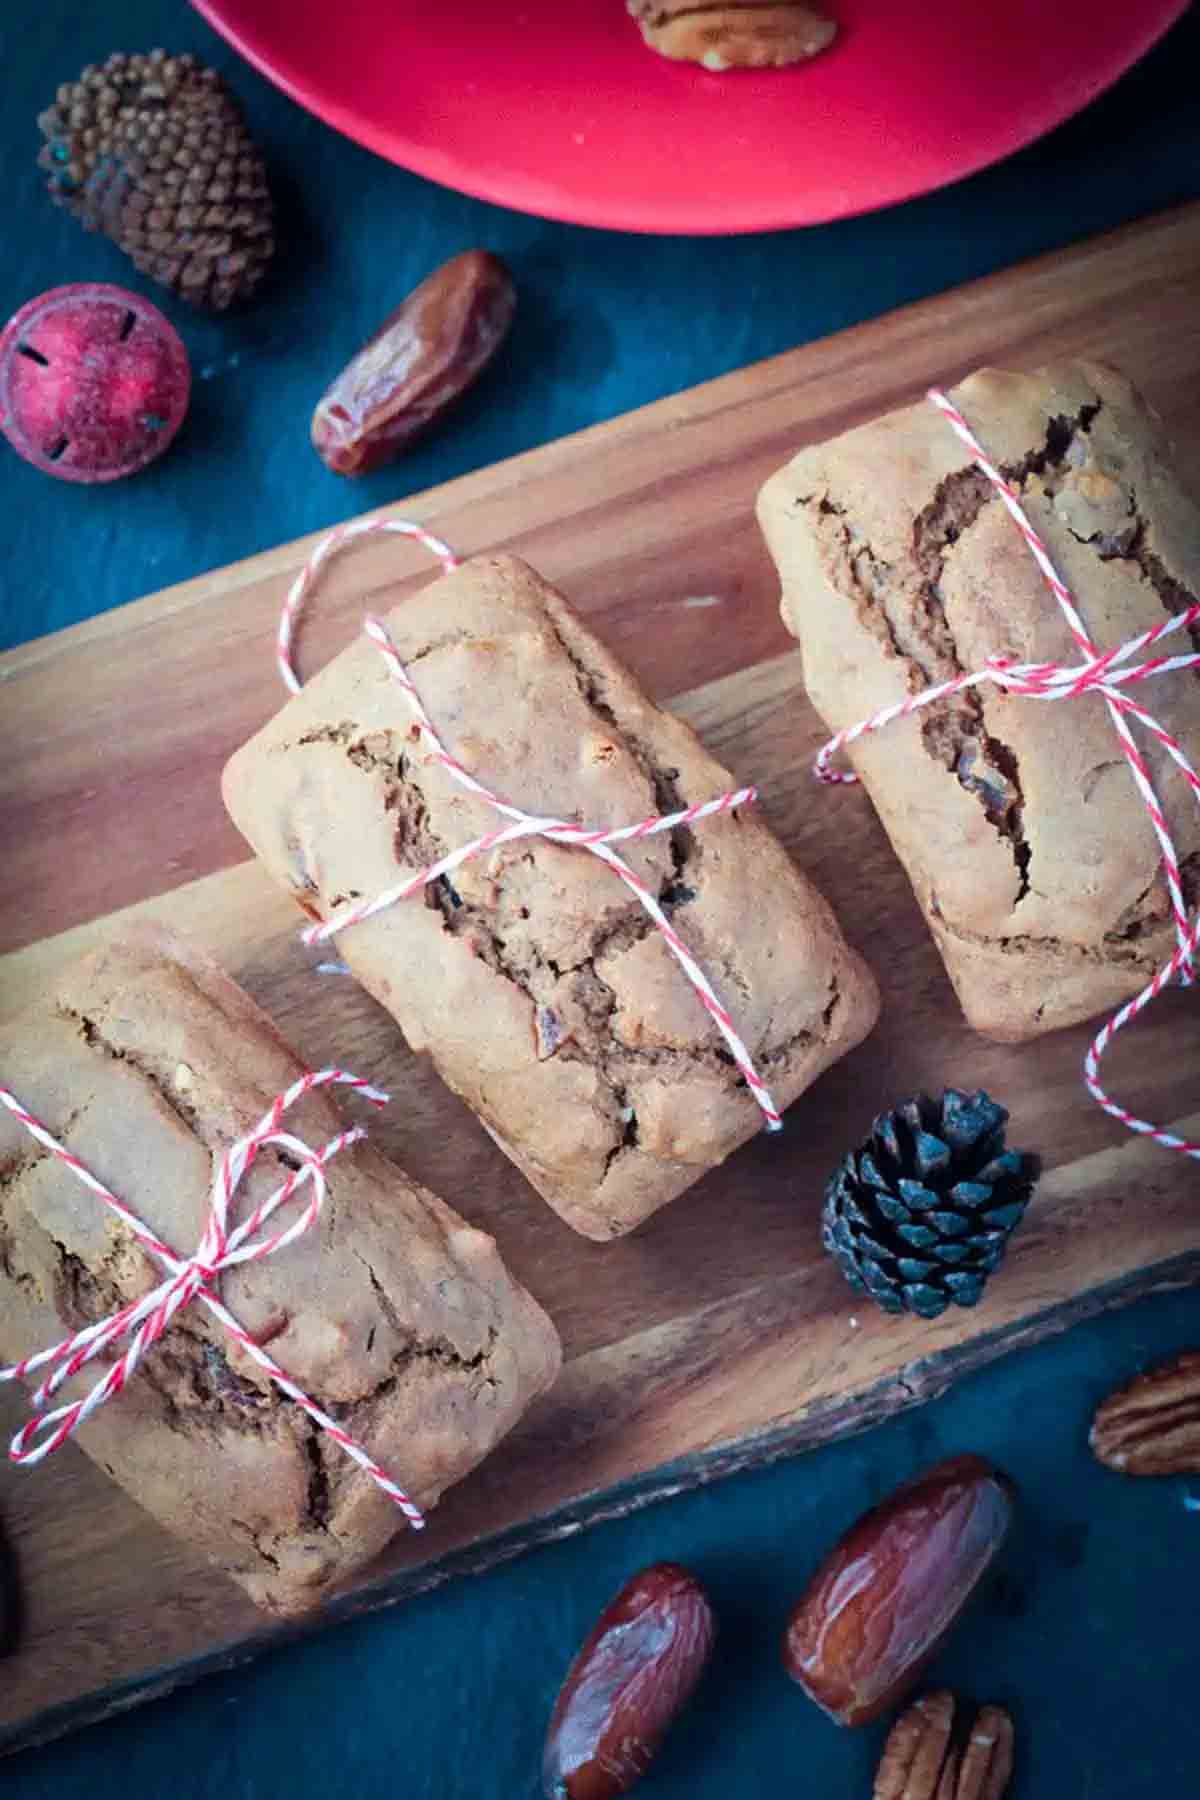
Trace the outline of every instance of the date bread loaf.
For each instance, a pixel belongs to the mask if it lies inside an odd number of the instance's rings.
[[[316,1225],[279,1253],[219,1274],[216,1292],[250,1335],[426,1509],[482,1459],[557,1375],[561,1349],[551,1320],[506,1270],[492,1241],[362,1141],[327,1164],[328,1195]],[[251,999],[206,958],[171,935],[150,930],[115,942],[63,973],[38,1009],[0,1029],[0,1076],[35,1115],[181,1257],[193,1255],[201,1239],[212,1178],[222,1155],[304,1070]],[[78,1443],[152,1515],[218,1563],[268,1609],[293,1614],[317,1602],[331,1585],[373,1557],[404,1522],[394,1504],[269,1378],[198,1301],[179,1312],[123,1389],[77,1428]],[[13,1363],[153,1290],[163,1275],[120,1220],[8,1114],[0,1109],[0,1357]],[[283,1128],[317,1150],[344,1126],[324,1089],[289,1111]],[[230,1222],[235,1225],[287,1177],[279,1152],[267,1147],[238,1190]],[[98,1358],[61,1391],[66,1400],[83,1396],[108,1365]],[[305,1186],[270,1225],[288,1223],[310,1191]]]
[[[421,893],[341,932],[337,948],[351,970],[480,1117],[495,1140],[570,1225],[595,1240],[627,1233],[757,1131],[762,1117],[714,1024],[635,896],[612,870],[585,850],[528,837],[466,863]],[[687,726],[652,704],[554,589],[515,557],[480,556],[395,607],[385,622],[447,750],[492,790],[531,813],[612,828],[718,796],[735,785]],[[316,919],[359,897],[372,897],[503,822],[489,804],[465,790],[413,735],[411,710],[378,649],[363,637],[318,674],[226,767],[223,789],[231,816],[272,873]],[[728,1008],[778,1106],[786,1105],[869,1031],[878,1010],[874,981],[842,938],[831,911],[752,808],[617,847],[660,902]]]
[[[970,1024],[995,1039],[1018,1042],[1113,1007],[1141,988],[1175,949],[1174,931],[1157,839],[1100,695],[1044,703],[984,685],[856,741],[848,753],[910,878]],[[801,644],[806,690],[833,733],[928,686],[984,666],[990,655],[1076,666],[1083,658],[1014,521],[938,410],[924,401],[797,454],[760,492],[759,518],[782,580],[784,621]],[[1066,362],[1030,375],[984,370],[964,381],[950,396],[1020,495],[1099,650],[1118,646],[1200,595],[1200,511],[1175,476],[1159,422],[1124,377],[1105,367]],[[1190,905],[1200,893],[1200,817],[1182,776],[1163,750],[1133,726],[1174,833]],[[1187,670],[1142,686],[1137,696],[1200,760],[1200,681]],[[1185,636],[1168,640],[1163,651],[1191,648]]]

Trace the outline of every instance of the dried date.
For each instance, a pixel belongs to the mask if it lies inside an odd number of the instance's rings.
[[[942,1643],[994,1559],[1008,1531],[1013,1511],[1013,1488],[1008,1479],[979,1457],[965,1454],[932,1467],[859,1519],[824,1560],[791,1616],[784,1640],[784,1661],[789,1674],[839,1723],[856,1726],[873,1720],[907,1693]]]
[[[491,253],[475,250],[455,257],[435,271],[394,311],[327,390],[314,411],[311,432],[314,447],[330,469],[342,475],[360,475],[388,462],[439,418],[484,370],[506,338],[515,308],[515,289],[505,265]]]
[[[694,1577],[678,1565],[661,1562],[632,1577],[602,1615],[570,1667],[550,1720],[543,1762],[543,1787],[548,1800],[608,1800],[627,1791],[646,1771],[668,1729],[698,1683],[713,1645],[716,1623],[706,1594]]]

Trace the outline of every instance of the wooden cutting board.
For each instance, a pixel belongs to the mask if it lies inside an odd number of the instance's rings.
[[[281,597],[313,539],[195,580],[0,658],[0,1008],[19,1006],[59,958],[93,941],[124,908],[159,913],[202,939],[268,1008],[312,1065],[335,1058],[388,1085],[397,1100],[375,1131],[384,1148],[496,1235],[511,1266],[555,1315],[568,1356],[561,1382],[490,1461],[446,1499],[423,1536],[406,1535],[315,1622],[386,1603],[617,1511],[862,1426],[940,1391],[962,1371],[1137,1294],[1200,1276],[1200,1206],[1194,1165],[1127,1137],[1085,1098],[1078,1073],[1088,1031],[1061,1033],[1024,1050],[994,1046],[966,1031],[905,881],[862,794],[818,789],[808,771],[822,732],[803,695],[751,510],[759,482],[793,451],[987,363],[1029,368],[1062,353],[1095,355],[1121,364],[1166,416],[1190,476],[1200,477],[1200,213],[1195,206],[905,310],[407,501],[403,507],[465,551],[510,545],[559,583],[654,692],[685,714],[738,777],[761,784],[765,814],[827,894],[880,977],[885,1009],[877,1032],[794,1107],[781,1137],[758,1139],[628,1241],[597,1247],[562,1226],[352,982],[316,983],[297,941],[297,916],[252,864],[222,813],[216,777],[225,757],[282,699],[270,650]],[[27,1607],[23,1642],[0,1683],[0,1743],[29,1743],[246,1656],[282,1635],[69,1447],[34,1471],[0,1471],[0,1514],[14,1546]],[[887,1318],[854,1299],[820,1251],[816,1228],[823,1179],[877,1111],[910,1091],[982,1084],[1012,1107],[1015,1141],[1042,1154],[1048,1170],[1027,1223],[981,1306],[928,1324]],[[1112,1085],[1135,1109],[1200,1128],[1200,1001],[1170,993],[1113,1050]],[[430,576],[417,550],[389,538],[357,549],[330,569],[302,646],[310,670],[348,641],[367,606],[380,608]],[[4,1395],[0,1427],[15,1428],[14,1395]]]

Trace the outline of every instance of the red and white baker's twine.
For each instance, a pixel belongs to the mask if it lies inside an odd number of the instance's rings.
[[[287,1248],[315,1223],[327,1192],[325,1167],[337,1154],[366,1135],[360,1126],[343,1131],[316,1151],[279,1126],[285,1114],[312,1090],[332,1084],[353,1088],[376,1107],[385,1104],[388,1096],[349,1072],[334,1067],[304,1074],[277,1098],[257,1126],[224,1153],[214,1176],[206,1225],[196,1252],[182,1259],[1,1084],[0,1102],[38,1142],[53,1154],[123,1222],[143,1248],[167,1273],[150,1294],[10,1367],[0,1368],[0,1381],[22,1380],[38,1369],[50,1370],[31,1398],[31,1417],[12,1439],[8,1456],[18,1464],[35,1464],[58,1449],[91,1414],[125,1387],[140,1361],[181,1309],[197,1299],[290,1400],[302,1409],[392,1500],[415,1529],[423,1527],[424,1517],[405,1492],[352,1436],[300,1389],[226,1307],[213,1288],[221,1273],[242,1263],[261,1260]],[[272,1145],[288,1153],[301,1165],[239,1225],[230,1228],[229,1215],[239,1185],[263,1150]],[[124,1338],[126,1348],[82,1399],[50,1408],[50,1401],[68,1379]],[[266,1237],[260,1234],[267,1221],[307,1182],[313,1190],[306,1207],[290,1225]]]
[[[301,686],[292,662],[292,643],[300,612],[324,565],[343,548],[357,539],[378,534],[390,533],[416,540],[441,562],[444,571],[448,573],[460,566],[459,559],[444,541],[417,524],[398,519],[367,519],[342,525],[329,532],[316,546],[290,587],[281,614],[277,633],[276,658],[282,681],[291,693],[299,693]]]
[[[1134,1115],[1111,1098],[1099,1081],[1099,1064],[1111,1040],[1177,977],[1188,986],[1195,976],[1195,955],[1200,945],[1200,911],[1189,917],[1183,893],[1177,852],[1145,760],[1132,735],[1129,719],[1136,720],[1173,760],[1200,805],[1200,777],[1176,738],[1124,690],[1133,683],[1200,666],[1200,651],[1133,661],[1166,637],[1200,622],[1200,603],[1192,605],[1110,651],[1099,653],[1047,551],[1003,473],[988,457],[963,416],[942,392],[930,390],[928,397],[969,451],[1015,522],[1061,610],[1084,660],[1072,667],[1043,662],[1021,664],[1002,656],[991,657],[984,668],[929,687],[837,733],[818,753],[814,770],[827,783],[854,783],[859,777],[831,766],[838,753],[858,739],[965,690],[991,684],[1007,692],[1034,700],[1070,700],[1094,691],[1103,697],[1131,772],[1157,834],[1176,929],[1177,950],[1141,992],[1112,1015],[1093,1040],[1084,1061],[1084,1080],[1096,1103],[1130,1130],[1193,1158],[1200,1159],[1200,1142],[1187,1140]]]
[[[764,1118],[767,1131],[780,1130],[782,1119],[727,1009],[646,884],[612,848],[614,843],[645,839],[753,803],[758,791],[745,786],[667,815],[653,815],[634,824],[603,830],[562,819],[532,815],[499,797],[446,751],[384,623],[368,616],[363,629],[380,652],[414,716],[413,732],[425,743],[430,759],[442,765],[461,786],[480,797],[510,822],[458,848],[374,898],[348,904],[302,934],[305,944],[317,944],[407,899],[471,859],[522,838],[536,837],[586,850],[607,864],[636,896],[715,1023]],[[457,557],[441,540],[413,523],[381,519],[338,528],[320,543],[290,589],[281,615],[276,654],[284,683],[294,693],[301,689],[291,661],[292,641],[299,612],[319,570],[331,556],[355,538],[375,532],[395,532],[418,540],[438,558],[447,572],[460,566]]]

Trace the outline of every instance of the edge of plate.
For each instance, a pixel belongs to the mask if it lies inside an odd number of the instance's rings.
[[[190,0],[195,12],[253,68],[309,113],[383,159],[458,193],[529,215],[574,225],[660,236],[726,236],[785,230],[859,216],[900,204],[964,180],[1020,151],[1082,112],[1147,55],[1187,10],[1190,0],[1161,0],[1161,7],[1146,20],[1132,47],[1118,51],[1035,130],[1018,129],[939,181],[897,179],[893,187],[864,202],[832,207],[804,205],[802,197],[782,212],[773,202],[759,210],[749,195],[733,215],[716,216],[701,202],[695,211],[669,203],[661,208],[652,201],[583,202],[555,182],[519,175],[488,177],[453,156],[425,146],[398,146],[390,133],[356,111],[312,90],[311,84],[260,48],[252,36],[224,17],[225,0]]]

